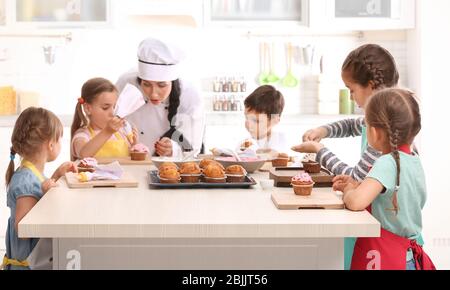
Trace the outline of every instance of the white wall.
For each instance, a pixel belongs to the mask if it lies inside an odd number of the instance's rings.
[[[206,80],[218,76],[245,76],[248,81],[248,92],[257,87],[255,80],[259,72],[259,42],[264,41],[275,44],[276,53],[275,62],[275,73],[281,77],[286,75],[285,43],[291,42],[295,45],[304,46],[311,44],[316,45],[316,60],[313,66],[313,72],[318,72],[320,55],[324,55],[324,72],[335,85],[335,98],[338,99],[338,89],[343,87],[340,77],[341,64],[349,51],[364,43],[376,42],[384,46],[392,52],[398,61],[403,83],[408,84],[406,69],[406,45],[404,32],[384,33],[371,33],[361,39],[350,33],[323,35],[275,36],[246,34],[243,30],[217,29],[200,29],[173,27],[157,27],[145,26],[141,22],[141,26],[128,26],[120,29],[82,30],[73,30],[73,40],[67,43],[61,39],[29,38],[0,38],[0,49],[8,48],[9,60],[0,61],[0,85],[13,84],[18,90],[37,91],[42,95],[41,105],[59,114],[72,114],[83,82],[92,77],[102,76],[115,82],[120,74],[128,70],[136,65],[136,50],[140,41],[149,36],[158,37],[179,43],[188,53],[189,58],[185,65],[187,74],[190,78]],[[280,88],[287,98],[286,113],[297,113],[312,114],[317,113],[317,78],[310,78],[310,67],[298,65],[294,61],[294,71],[300,79],[300,86],[294,89]],[[42,45],[56,45],[56,62],[51,66],[44,62]],[[206,104],[208,111],[212,105],[207,100]],[[210,88],[204,86],[205,91]]]
[[[450,139],[447,127],[450,123],[450,100],[448,90],[448,69],[450,65],[449,53],[450,49],[450,20],[447,13],[450,9],[450,2],[446,0],[437,0],[431,1],[418,0],[417,29],[408,33],[410,52],[408,59],[412,87],[417,91],[422,101],[422,108],[423,126],[420,140],[422,158],[427,180],[428,200],[424,212],[423,234],[426,243],[425,248],[439,269],[450,269],[450,190],[448,184],[448,164],[450,164],[450,155],[447,151],[450,147]]]

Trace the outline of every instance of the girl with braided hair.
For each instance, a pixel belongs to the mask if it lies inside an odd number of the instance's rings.
[[[51,269],[51,241],[44,239],[22,239],[18,237],[18,224],[22,219],[51,188],[56,186],[56,181],[67,172],[78,172],[75,164],[71,162],[64,163],[56,170],[50,179],[44,176],[45,163],[56,160],[61,150],[61,140],[63,132],[63,127],[59,119],[51,112],[42,108],[31,107],[22,112],[16,121],[11,139],[12,145],[9,166],[6,173],[7,197],[7,204],[10,209],[11,215],[8,221],[6,237],[6,254],[3,260],[2,267],[6,269]],[[14,161],[18,154],[21,158],[21,166],[16,171]]]
[[[366,177],[374,163],[380,155],[379,152],[367,144],[366,131],[364,117],[343,120],[313,129],[307,131],[303,136],[303,144],[293,147],[292,150],[304,153],[316,153],[316,161],[335,175],[343,174],[348,175],[357,181],[361,181]],[[387,50],[380,46],[375,44],[366,44],[355,49],[348,55],[343,64],[341,77],[346,86],[350,89],[351,97],[359,107],[364,108],[370,96],[380,90],[397,86],[399,78],[399,76],[394,58]],[[361,136],[361,158],[357,165],[353,167],[340,160],[332,151],[319,142],[325,138],[341,138],[354,137]],[[345,263],[344,268],[349,270],[355,239],[353,238],[345,238]]]
[[[337,176],[333,181],[333,188],[344,193],[343,199],[346,206],[349,210],[358,211],[368,209],[381,225],[381,238],[358,238],[355,247],[352,259],[351,270],[368,270],[372,269],[383,270],[431,270],[435,268],[432,262],[417,242],[422,230],[422,216],[421,212],[425,204],[426,196],[425,175],[419,157],[411,151],[412,144],[415,137],[421,129],[421,119],[419,106],[412,92],[400,89],[385,89],[372,96],[367,103],[365,117],[369,145],[381,152],[382,156],[378,158],[368,175],[362,182],[358,182],[349,176]]]

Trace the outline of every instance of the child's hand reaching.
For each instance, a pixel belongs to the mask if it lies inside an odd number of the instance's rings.
[[[301,153],[318,153],[324,146],[323,144],[313,141],[307,141],[300,145],[295,146],[290,149],[293,150],[293,151]]]
[[[320,127],[318,128],[309,130],[306,132],[304,134],[302,138],[303,142],[312,141],[319,142],[324,138],[325,138],[328,132],[327,132],[326,128],[322,127]]]
[[[333,190],[338,191],[340,191],[344,193],[350,190],[356,189],[359,185],[360,183],[354,180],[351,176],[344,175],[340,175],[335,177],[332,181],[333,181]]]
[[[111,135],[115,133],[125,126],[125,124],[126,120],[118,117],[113,117],[107,124],[105,128],[104,129],[106,133],[111,134]]]
[[[48,192],[51,188],[55,187],[59,186],[58,185],[54,179],[52,178],[44,181],[41,186],[42,190],[42,191],[44,194]]]
[[[55,172],[52,177],[52,179],[57,180],[63,176],[66,174],[64,173],[71,172],[78,173],[78,170],[76,164],[73,162],[66,162],[59,166],[58,168]]]

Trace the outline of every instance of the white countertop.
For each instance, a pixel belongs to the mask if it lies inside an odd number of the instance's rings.
[[[286,211],[278,210],[271,201],[272,190],[293,191],[289,188],[261,188],[260,183],[251,189],[185,190],[157,190],[148,188],[146,172],[151,168],[147,166],[124,166],[125,170],[131,173],[139,182],[139,188],[124,188],[68,189],[64,178],[60,180],[60,186],[49,191],[19,224],[19,237],[78,238],[278,238],[323,238],[379,236],[380,223],[367,212],[352,212],[345,210],[304,210]],[[257,180],[268,179],[268,173],[258,173],[252,176]]]

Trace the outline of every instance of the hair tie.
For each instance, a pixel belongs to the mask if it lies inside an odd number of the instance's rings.
[[[11,151],[10,154],[10,160],[13,161],[15,160],[15,157],[16,153]]]
[[[78,103],[82,105],[83,104],[85,104],[85,100],[81,97],[79,98],[78,99]]]

